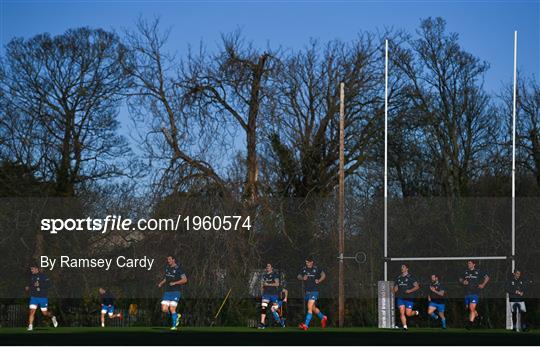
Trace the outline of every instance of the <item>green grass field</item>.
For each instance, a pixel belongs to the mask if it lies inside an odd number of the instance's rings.
[[[52,328],[37,328],[29,333],[23,328],[0,328],[0,343],[6,345],[275,345],[421,345],[535,345],[540,343],[540,329],[524,333],[515,333],[500,329],[481,329],[470,331],[462,329],[449,329],[445,330],[424,328],[412,329],[405,333],[400,330],[383,330],[375,328],[329,328],[325,330],[313,328],[306,332],[293,328],[270,328],[262,331],[252,328],[226,327],[198,328],[194,327],[184,327],[177,331],[171,331],[163,327],[113,328],[77,328],[61,327],[56,329]]]

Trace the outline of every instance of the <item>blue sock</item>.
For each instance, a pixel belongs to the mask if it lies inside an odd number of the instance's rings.
[[[317,316],[321,321],[324,317],[324,315],[320,310],[318,314],[317,312]]]
[[[175,312],[176,313],[172,313],[172,326],[174,327],[176,324],[176,322],[178,318],[178,314]]]
[[[442,319],[441,321],[443,329],[444,328],[446,328],[446,319]]]
[[[434,312],[430,314],[431,317],[436,320],[438,319],[438,315]]]
[[[313,315],[311,314],[313,313],[307,313],[306,316],[305,321],[305,325],[308,326],[309,326],[311,320]]]
[[[276,322],[280,323],[281,321],[279,315],[277,311],[273,311],[275,312],[272,312],[272,314]]]

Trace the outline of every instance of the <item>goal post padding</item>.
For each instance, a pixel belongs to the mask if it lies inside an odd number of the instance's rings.
[[[387,328],[389,329],[394,328],[395,324],[394,291],[393,293],[394,281],[378,281],[378,328]]]

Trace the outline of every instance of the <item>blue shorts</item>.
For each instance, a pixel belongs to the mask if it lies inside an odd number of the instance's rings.
[[[283,300],[279,300],[277,301],[278,307],[279,308],[281,308],[283,305],[284,301]]]
[[[306,291],[305,296],[305,301],[316,300],[314,301],[318,300],[319,296],[319,292],[317,291]]]
[[[40,307],[42,311],[46,311],[48,307],[48,298],[44,297],[30,297],[29,306],[30,309],[36,309],[39,307]]]
[[[263,294],[262,297],[262,302],[273,303],[277,303],[278,301],[278,295],[267,294]]]
[[[479,296],[476,294],[469,294],[465,296],[465,306],[468,307],[471,303],[478,304],[479,302]]]
[[[445,312],[445,304],[443,303],[439,303],[431,301],[430,301],[428,305],[429,307],[433,307],[436,308],[437,311],[442,313]]]
[[[101,313],[106,313],[110,315],[114,314],[114,305],[106,305],[102,304],[101,307]]]
[[[161,303],[162,305],[173,306],[177,306],[181,296],[181,294],[178,290],[173,292],[164,292]]]
[[[409,299],[397,298],[397,307],[404,306],[408,309],[412,309],[414,304],[412,300]]]

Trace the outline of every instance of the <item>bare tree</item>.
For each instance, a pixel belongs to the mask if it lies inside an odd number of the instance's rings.
[[[148,22],[139,18],[136,31],[127,33],[127,42],[132,53],[132,60],[126,63],[126,69],[132,77],[132,82],[129,100],[131,114],[138,128],[141,142],[146,153],[151,162],[160,166],[155,181],[158,190],[177,191],[196,181],[210,182],[224,189],[226,183],[216,168],[208,159],[209,149],[216,149],[213,145],[220,136],[215,136],[216,123],[211,115],[186,112],[185,103],[185,90],[183,86],[182,62],[164,49],[168,41],[169,31],[160,32],[159,19]]]
[[[261,51],[243,40],[239,31],[222,37],[222,45],[216,54],[207,55],[189,56],[187,66],[184,86],[187,90],[191,109],[196,113],[219,116],[224,126],[231,125],[240,128],[246,140],[245,155],[245,182],[241,194],[250,201],[255,201],[259,194],[258,133],[263,115],[269,113],[268,109],[272,104],[272,80],[280,63],[275,53],[269,50]]]
[[[57,194],[64,196],[74,195],[76,185],[91,181],[108,178],[124,174],[126,168],[121,158],[130,151],[124,139],[117,134],[118,124],[116,118],[122,94],[127,83],[121,64],[126,57],[126,51],[115,35],[99,29],[80,28],[68,30],[63,34],[52,37],[47,34],[41,34],[27,40],[16,38],[10,41],[6,47],[5,65],[1,80],[3,112],[0,128],[3,140],[1,153],[7,160],[21,163],[37,172],[38,177],[55,181]]]
[[[429,18],[422,21],[418,34],[420,38],[408,40],[408,47],[392,46],[391,61],[397,72],[406,75],[407,83],[404,87],[407,101],[395,116],[400,124],[413,130],[411,140],[422,147],[418,154],[423,158],[424,170],[430,168],[431,180],[437,187],[433,193],[445,195],[461,195],[466,193],[471,179],[477,176],[482,165],[486,163],[485,153],[494,140],[493,136],[496,125],[495,113],[490,104],[490,98],[483,89],[482,82],[483,74],[488,70],[488,64],[462,49],[459,44],[457,33],[446,34],[446,22],[441,18]],[[397,153],[401,148],[395,148],[392,152]]]
[[[275,181],[278,195],[304,197],[312,194],[316,196],[325,195],[333,191],[337,183],[339,143],[339,82],[345,82],[345,159],[346,175],[354,174],[369,157],[373,155],[375,138],[380,135],[382,120],[382,100],[381,89],[383,66],[380,62],[380,48],[371,34],[363,34],[351,43],[333,41],[323,45],[314,40],[305,49],[294,53],[285,61],[279,82],[279,101],[273,122],[269,132],[271,151],[270,155],[274,158],[274,163],[268,171],[269,179]]]
[[[540,187],[540,86],[534,78],[528,79],[521,79],[519,83],[519,88],[517,122],[518,147],[522,150],[523,158],[520,163],[524,169],[531,173],[535,179],[539,189]]]

